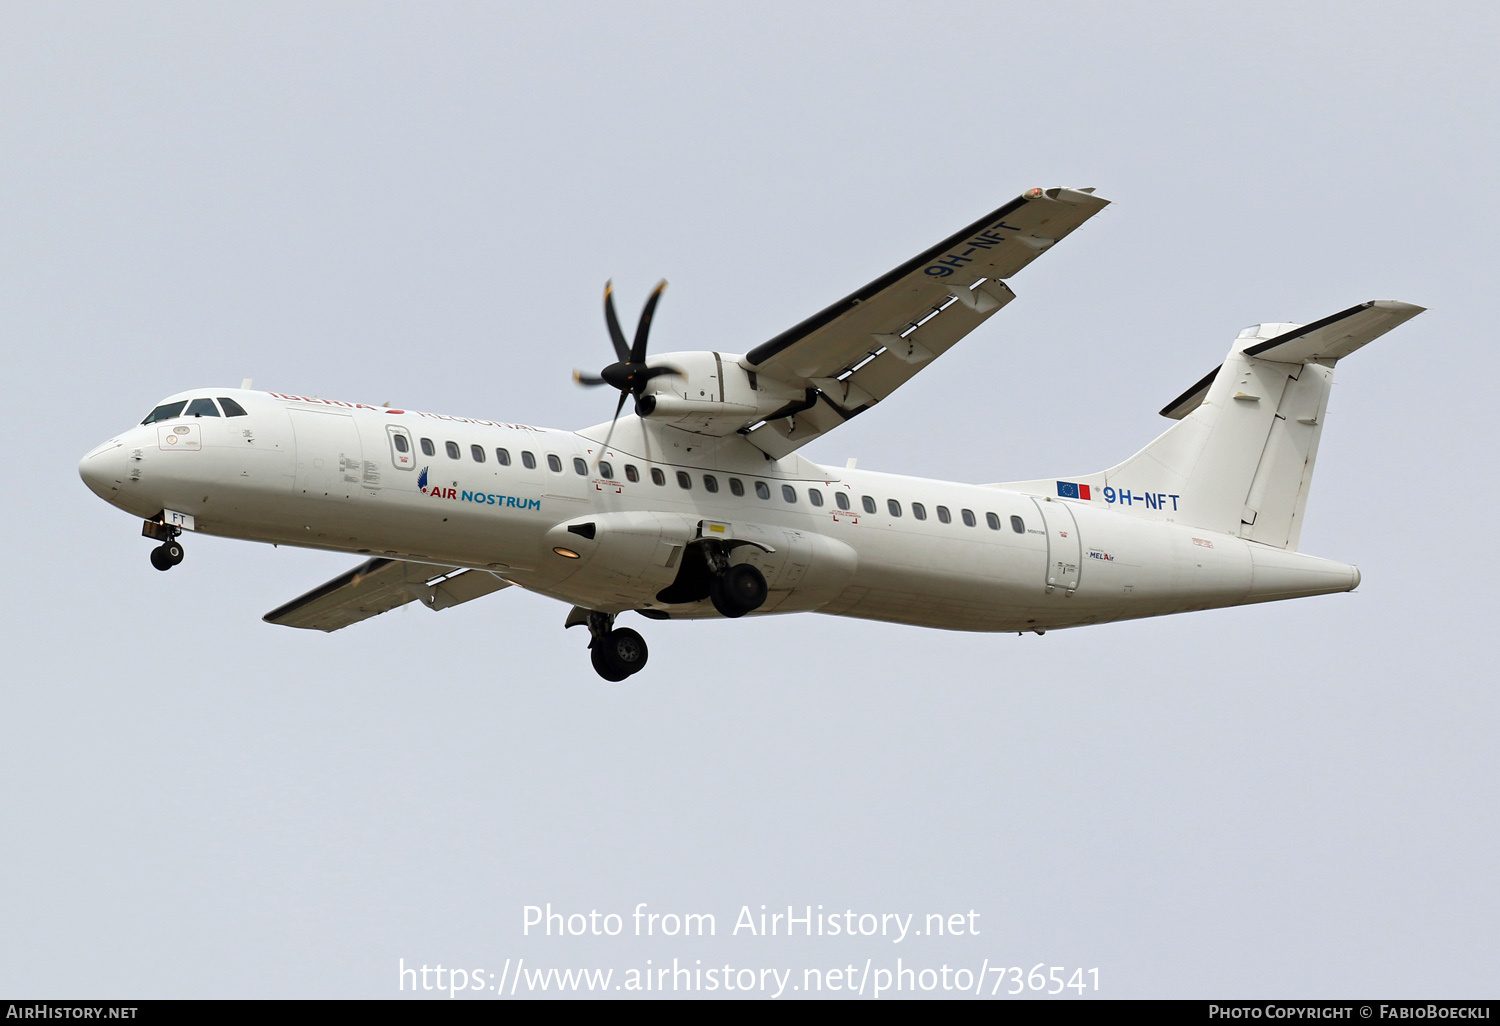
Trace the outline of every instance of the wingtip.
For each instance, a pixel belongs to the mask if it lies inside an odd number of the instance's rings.
[[[1426,307],[1402,301],[1390,300],[1371,300],[1367,305],[1374,307],[1407,313],[1410,317],[1426,311]]]

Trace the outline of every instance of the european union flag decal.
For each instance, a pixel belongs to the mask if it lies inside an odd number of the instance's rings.
[[[1079,484],[1071,482],[1057,481],[1057,493],[1059,497],[1066,498],[1091,500],[1090,486],[1086,484]]]

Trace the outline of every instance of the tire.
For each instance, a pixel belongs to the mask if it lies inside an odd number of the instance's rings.
[[[590,650],[590,658],[594,669],[601,678],[611,682],[620,682],[630,675],[624,672],[608,659],[605,646],[601,643],[597,643]]]
[[[645,640],[639,633],[629,628],[620,628],[612,631],[603,638],[596,640],[591,648],[591,660],[596,671],[602,677],[613,682],[621,681],[639,671],[646,665],[649,653]]]
[[[170,541],[159,547],[165,552],[165,558],[170,561],[170,565],[175,566],[181,563],[184,557],[184,551],[181,545],[175,541]]]
[[[166,550],[166,544],[156,547],[151,550],[149,558],[152,566],[159,571],[166,571],[171,569],[175,564]]]
[[[735,564],[714,580],[710,597],[715,608],[725,617],[736,618],[758,609],[765,601],[767,594],[767,585],[763,575],[753,564]]]

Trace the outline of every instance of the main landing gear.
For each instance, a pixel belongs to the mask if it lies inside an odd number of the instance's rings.
[[[759,609],[766,601],[768,590],[766,579],[760,569],[749,563],[729,564],[729,547],[715,541],[706,541],[688,547],[675,581],[656,595],[659,601],[670,604],[699,602],[707,598],[721,615],[728,618],[737,618]],[[622,681],[645,668],[649,649],[643,637],[634,629],[614,627],[615,614],[574,606],[564,626],[571,627],[586,624],[590,633],[590,658],[595,671],[604,679],[613,682]],[[649,617],[665,615],[653,609],[641,609],[641,614]]]
[[[182,529],[178,527],[153,521],[145,521],[143,525],[142,536],[159,540],[163,543],[150,551],[150,564],[159,571],[167,571],[181,563],[184,557],[184,549],[177,539]]]
[[[687,547],[674,583],[657,593],[657,600],[667,604],[690,603],[708,599],[721,615],[728,618],[738,618],[761,607],[767,598],[767,583],[761,571],[750,563],[730,564],[730,546],[716,540],[705,539]]]
[[[644,668],[648,658],[648,647],[643,637],[631,628],[613,628],[614,614],[592,611],[588,613],[587,624],[591,637],[589,646],[592,665],[601,678],[613,682],[620,682]]]
[[[714,576],[710,584],[710,601],[721,615],[730,618],[737,618],[755,610],[763,604],[767,596],[767,582],[758,568],[747,563],[728,566]]]

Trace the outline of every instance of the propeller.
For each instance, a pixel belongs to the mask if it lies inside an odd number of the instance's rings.
[[[676,369],[668,367],[648,367],[645,363],[649,333],[654,312],[667,283],[662,279],[651,293],[643,309],[633,342],[628,346],[614,307],[612,281],[606,283],[604,294],[605,317],[617,361],[607,366],[597,376],[574,370],[574,381],[585,387],[608,385],[617,389],[620,395],[599,459],[607,448],[614,429],[627,398],[632,396],[639,400],[650,380],[659,376],[681,374]]]

